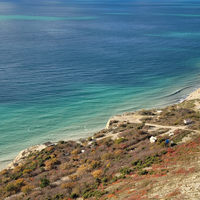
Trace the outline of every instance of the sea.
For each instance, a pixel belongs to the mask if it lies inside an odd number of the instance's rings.
[[[18,154],[22,150],[34,145],[41,144],[48,141],[53,142],[61,140],[77,140],[81,138],[86,138],[99,130],[104,128],[110,117],[126,112],[152,108],[158,108],[181,102],[192,92],[200,87],[200,1],[166,0],[55,0],[0,0],[0,169],[5,168]]]

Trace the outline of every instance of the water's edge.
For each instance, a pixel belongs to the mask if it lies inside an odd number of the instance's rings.
[[[17,156],[6,168],[7,169],[13,169],[16,165],[24,163],[26,158],[28,155],[37,151],[40,151],[49,146],[57,144],[58,140],[57,142],[50,142],[48,141],[42,144],[32,146],[26,149],[21,151]],[[184,99],[180,99],[179,102],[175,103],[177,104],[186,100],[191,100],[191,98],[189,97],[193,96],[197,98],[200,98],[200,88],[199,88],[187,96],[188,97]],[[80,143],[80,139],[87,139],[85,138],[76,138],[70,140],[73,140]],[[105,127],[106,129],[108,122],[109,122],[111,118],[115,117],[116,116],[112,116],[108,121]],[[120,114],[123,115],[130,112],[134,112],[135,111],[131,111]],[[90,135],[91,136],[92,136],[97,132],[95,132]],[[106,135],[105,137],[107,137]]]

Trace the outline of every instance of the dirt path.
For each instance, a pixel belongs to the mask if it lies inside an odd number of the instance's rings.
[[[155,127],[156,129],[163,128],[167,128],[171,129],[170,132],[174,131],[178,129],[187,129],[187,126],[167,126],[154,124],[146,123],[144,124],[148,126]]]

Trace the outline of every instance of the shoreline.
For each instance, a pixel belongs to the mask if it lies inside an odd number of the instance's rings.
[[[43,150],[44,149],[49,146],[56,145],[60,140],[56,142],[47,142],[40,144],[28,147],[28,148],[21,151],[19,153],[14,159],[10,159],[8,160],[13,160],[9,164],[2,168],[1,170],[6,169],[12,169],[17,165],[23,163],[25,159],[30,153],[34,153],[34,152]],[[114,119],[118,119],[122,117],[123,117],[124,121],[126,121],[126,116],[134,115],[137,111],[133,111],[131,112],[126,112],[119,115],[116,115],[112,117],[109,119],[108,120],[106,125],[105,128],[106,129],[108,129],[110,121]],[[175,104],[189,100],[196,99],[200,99],[200,88],[198,88],[198,89],[186,96],[188,97],[183,100],[181,99]],[[104,129],[102,129],[91,133],[90,137],[94,139],[91,142],[108,137],[112,136],[112,139],[116,139],[117,135],[114,135],[110,133],[106,133],[103,137],[98,138],[94,138],[95,135],[96,134]],[[75,139],[75,138],[72,137],[72,139],[68,139],[64,141],[68,141],[70,140],[80,143],[83,143],[79,141],[83,140],[85,141],[88,139],[79,137]],[[137,117],[139,118],[133,120],[132,123],[142,123],[138,120],[140,120],[140,116]]]

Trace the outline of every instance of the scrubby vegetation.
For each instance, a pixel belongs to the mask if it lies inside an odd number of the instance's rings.
[[[106,189],[111,187],[115,184],[126,183],[129,188],[137,181],[145,179],[143,177],[165,176],[169,171],[166,166],[170,162],[175,161],[174,153],[177,155],[176,160],[179,161],[185,159],[183,156],[185,151],[182,146],[176,146],[172,147],[166,143],[166,139],[170,139],[170,136],[160,135],[155,143],[150,143],[149,138],[156,134],[149,132],[149,126],[145,125],[145,122],[155,123],[156,111],[152,110],[147,111],[143,110],[139,114],[148,115],[148,118],[143,118],[143,123],[137,124],[126,122],[120,122],[112,121],[109,129],[104,129],[93,136],[100,139],[95,141],[92,137],[87,140],[83,139],[81,144],[74,141],[61,141],[56,145],[50,146],[43,150],[29,155],[25,164],[17,166],[13,169],[6,169],[0,172],[0,195],[1,199],[20,193],[18,199],[43,199],[47,200],[66,199],[75,199],[79,197],[86,199],[106,199],[118,196],[119,191]],[[186,108],[185,104],[177,106],[165,107],[160,114],[160,118],[156,121],[160,124],[175,125],[175,121],[181,120],[176,124],[182,124],[182,120],[187,117],[193,118],[198,125],[199,113],[190,108]],[[143,191],[142,188],[153,186],[153,181],[147,181],[142,183],[132,199],[139,199],[147,194],[147,190]],[[175,144],[179,142],[192,131],[177,129],[172,137]],[[193,151],[199,151],[197,146],[200,142],[199,138],[192,143],[187,143],[184,147]],[[114,134],[118,134],[116,139],[112,139],[111,137],[103,138],[108,131]],[[156,131],[161,135],[170,130],[163,128]],[[128,188],[122,186],[123,191]],[[186,171],[184,173],[188,173],[192,170]],[[195,130],[199,127],[195,125]],[[150,119],[149,116],[154,116]],[[181,171],[176,173],[182,173]]]
[[[200,129],[200,112],[195,110],[194,108],[195,106],[195,101],[193,100],[189,101],[185,101],[177,105],[175,105],[169,106],[160,110],[163,112],[159,113],[150,111],[146,112],[140,112],[141,114],[146,115],[142,120],[145,123],[154,123],[154,124],[174,126],[179,125],[185,125],[184,122],[185,119],[190,119],[193,121],[192,122],[189,126],[190,129],[196,130]],[[148,113],[151,113],[151,116],[149,116],[150,114]]]
[[[1,196],[6,197],[19,192],[23,191],[26,196],[23,198],[38,199],[55,199],[55,195],[62,195],[63,199],[82,197],[87,198],[105,196],[106,192],[101,190],[102,185],[105,186],[110,184],[117,180],[125,178],[126,175],[140,170],[147,166],[149,166],[156,161],[150,156],[164,149],[155,144],[154,148],[149,142],[150,135],[147,130],[140,129],[145,125],[141,124],[138,130],[138,124],[132,124],[131,128],[127,129],[124,125],[124,131],[120,133],[118,139],[114,140],[107,138],[99,140],[88,145],[82,145],[73,141],[59,142],[57,145],[48,147],[40,152],[29,155],[27,159],[26,164],[15,167],[13,170],[3,170],[0,177],[1,183]],[[135,168],[131,163],[139,159],[140,161]],[[118,177],[113,176],[117,173],[121,173],[122,174]],[[60,179],[65,180],[59,184]],[[33,190],[36,188],[41,188],[38,190]],[[143,151],[139,151],[143,148]]]

